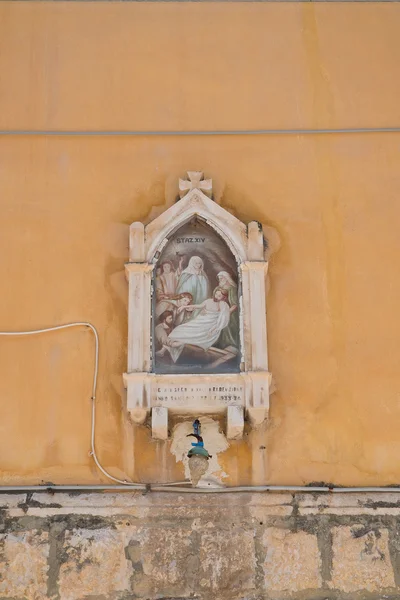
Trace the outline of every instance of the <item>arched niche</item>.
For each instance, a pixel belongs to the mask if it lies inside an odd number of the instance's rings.
[[[203,219],[197,215],[172,231],[156,260],[152,278],[152,372],[159,373],[199,374],[206,373],[232,373],[240,371],[242,351],[241,287],[241,273],[238,260],[221,236]]]
[[[245,410],[252,425],[258,426],[268,415],[270,374],[268,370],[267,338],[265,304],[265,278],[268,265],[264,258],[265,242],[261,225],[255,221],[245,224],[210,199],[212,189],[211,180],[204,181],[200,172],[189,172],[189,181],[180,180],[181,199],[148,224],[137,222],[130,226],[129,261],[125,266],[129,287],[128,325],[128,368],[123,378],[127,391],[127,408],[135,423],[143,423],[151,412],[153,438],[166,439],[168,435],[168,411],[198,414],[223,411],[227,413],[227,436],[232,439],[242,435]],[[235,309],[239,324],[235,344],[229,349],[220,338],[229,321],[219,332],[211,347],[216,358],[202,356],[202,352],[211,352],[205,347],[189,348],[195,358],[191,362],[187,357],[189,343],[182,343],[184,336],[177,339],[182,347],[182,360],[159,360],[157,353],[164,346],[157,341],[156,329],[161,315],[158,294],[162,265],[169,261],[175,277],[175,288],[169,299],[184,292],[183,272],[193,267],[193,257],[199,257],[208,280],[207,300],[213,301],[213,293],[218,284],[218,273],[226,272],[236,288],[238,303]],[[229,311],[236,305],[225,297],[216,301],[227,303]],[[201,241],[177,241],[181,239],[205,238],[208,245]],[[203,307],[193,308],[198,318]],[[195,321],[190,314],[186,322]],[[173,338],[173,331],[168,331],[168,337]],[[221,304],[222,312],[226,312],[226,307]],[[179,327],[174,321],[174,330]],[[190,343],[190,331],[187,338]]]

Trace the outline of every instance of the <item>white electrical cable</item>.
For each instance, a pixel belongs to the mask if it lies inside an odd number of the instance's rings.
[[[300,128],[278,129],[232,130],[138,130],[28,130],[16,129],[0,130],[0,136],[107,136],[210,136],[273,135],[308,135],[331,134],[357,134],[380,133],[400,133],[400,126],[382,127],[376,127],[331,128],[314,129]]]
[[[108,478],[118,483],[132,487],[136,486],[140,489],[146,489],[146,486],[142,484],[137,484],[124,480],[119,479],[113,476],[104,469],[98,459],[95,448],[95,428],[96,406],[96,394],[98,374],[99,354],[99,342],[98,333],[95,327],[90,322],[75,322],[66,324],[40,329],[26,331],[10,332],[0,332],[0,336],[23,336],[39,334],[64,329],[75,327],[82,327],[82,326],[90,328],[95,338],[95,364],[94,369],[91,400],[92,404],[91,433],[91,449],[90,453],[100,471]]]
[[[221,493],[244,492],[279,492],[288,491],[296,493],[300,492],[311,493],[327,493],[331,492],[338,493],[369,493],[373,492],[400,493],[400,487],[350,487],[346,488],[338,487],[296,486],[287,485],[279,486],[275,485],[219,487],[205,488],[179,487],[188,482],[175,482],[164,484],[142,484],[116,478],[104,469],[98,459],[95,448],[96,395],[99,360],[99,341],[97,329],[90,322],[74,322],[66,324],[36,330],[12,332],[0,332],[0,336],[23,336],[32,335],[81,326],[90,328],[95,338],[95,362],[92,389],[91,449],[90,453],[100,471],[108,478],[122,485],[112,486],[93,485],[73,486],[64,485],[30,486],[0,486],[0,492],[17,491],[74,491],[116,489],[130,489],[159,492],[194,493]]]

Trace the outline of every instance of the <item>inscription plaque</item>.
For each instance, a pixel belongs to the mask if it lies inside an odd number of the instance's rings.
[[[226,385],[215,385],[198,383],[191,385],[158,385],[156,389],[155,400],[156,404],[160,406],[174,406],[178,405],[183,406],[188,405],[205,405],[209,407],[224,405],[235,405],[244,406],[244,384]]]

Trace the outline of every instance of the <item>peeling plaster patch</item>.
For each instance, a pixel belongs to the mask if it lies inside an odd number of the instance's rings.
[[[342,590],[348,593],[360,590],[377,591],[395,586],[394,576],[389,551],[389,533],[387,529],[374,529],[359,525],[351,527],[333,527],[333,558],[332,581],[331,587]]]
[[[65,552],[68,558],[66,562],[61,565],[59,585],[61,597],[65,600],[77,600],[85,596],[93,596],[97,597],[121,591],[130,591],[130,579],[132,575],[132,564],[126,559],[124,550],[128,540],[123,532],[117,532],[106,529],[91,530],[77,529],[73,531],[67,531],[65,542]]]
[[[47,561],[49,551],[48,536],[47,532],[40,532],[36,530],[10,533],[0,536],[0,596],[24,598],[28,600],[38,600],[47,598],[47,572],[48,568]]]
[[[178,526],[172,529],[161,529],[156,527],[151,530],[144,531],[140,539],[140,548],[143,571],[143,576],[142,580],[146,587],[146,599],[149,590],[153,591],[157,598],[189,596],[191,591],[196,588],[196,575],[198,571],[198,556],[197,549],[194,545],[192,531]]]
[[[250,531],[244,531],[241,527],[233,530],[221,531],[214,530],[203,530],[200,545],[200,558],[201,572],[200,587],[212,590],[217,594],[222,590],[238,593],[249,590],[255,589],[255,575],[256,563],[254,541],[254,533]]]
[[[321,587],[322,583],[320,572],[321,568],[321,559],[316,536],[302,531],[294,532],[281,528],[270,527],[265,530],[262,540],[262,544],[265,550],[264,573],[265,584],[268,590],[275,591],[288,591],[293,592],[308,589],[317,589]]]
[[[222,479],[229,476],[222,469],[218,462],[217,454],[227,450],[229,446],[228,441],[219,428],[219,423],[209,417],[201,417],[202,436],[204,440],[204,446],[212,457],[209,460],[209,467],[207,472],[203,478],[199,482],[198,487],[218,486],[222,483]],[[185,470],[185,477],[190,480],[190,473],[187,454],[194,438],[188,438],[187,435],[193,432],[192,421],[186,421],[175,425],[172,435],[171,452],[175,457],[177,462],[183,462]]]

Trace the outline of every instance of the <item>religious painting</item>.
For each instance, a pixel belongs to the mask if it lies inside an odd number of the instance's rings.
[[[153,370],[158,373],[213,373],[238,372],[240,365],[240,326],[239,311],[240,284],[236,259],[222,238],[209,226],[196,216],[170,236],[160,255],[154,268],[153,283],[152,317],[153,323]]]

